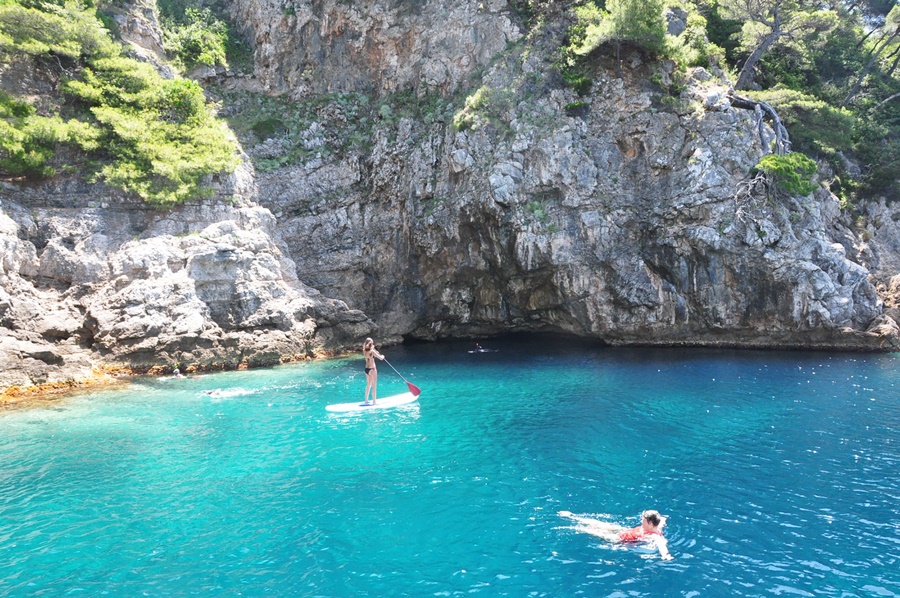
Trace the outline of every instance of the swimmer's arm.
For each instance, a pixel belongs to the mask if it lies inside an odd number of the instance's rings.
[[[591,526],[603,523],[595,519],[578,516],[569,511],[559,511],[558,515],[569,518],[583,525]]]
[[[660,537],[656,539],[656,544],[662,560],[673,560],[674,557],[669,553],[667,545],[667,541],[664,537]]]

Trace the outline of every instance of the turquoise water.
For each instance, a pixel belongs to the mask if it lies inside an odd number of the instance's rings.
[[[180,380],[146,379],[124,391],[88,393],[42,408],[0,412],[0,595],[5,596],[698,596],[900,596],[900,391],[900,356],[596,348],[534,339],[497,343],[498,353],[470,355],[465,344],[422,345],[384,349],[392,364],[424,391],[418,405],[344,416],[325,412],[325,404],[362,398],[362,360],[335,360]],[[674,560],[611,547],[574,529],[556,513],[563,509],[633,526],[646,507],[670,515],[666,531]],[[405,384],[384,365],[379,367],[381,396],[405,391]]]

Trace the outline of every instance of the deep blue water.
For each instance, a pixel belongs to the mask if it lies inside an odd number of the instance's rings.
[[[0,596],[688,596],[900,596],[900,355],[876,355],[599,348],[533,339],[495,343],[498,353],[471,355],[463,343],[385,348],[389,361],[424,392],[418,403],[408,407],[349,415],[327,414],[325,404],[362,398],[362,359],[342,359],[181,380],[144,378],[125,390],[82,394],[45,407],[0,411]],[[666,531],[674,561],[613,547],[574,529],[556,513],[563,509],[631,525],[647,507],[670,515]],[[406,384],[381,364],[380,395],[404,392]]]

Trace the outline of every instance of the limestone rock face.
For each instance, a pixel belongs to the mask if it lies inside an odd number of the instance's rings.
[[[468,74],[488,64],[503,47],[523,35],[511,19],[510,8],[505,0],[465,0],[450,2],[426,0],[382,0],[362,3],[337,0],[312,1],[308,0],[234,0],[228,4],[233,20],[253,46],[256,78],[269,91],[288,92],[295,98],[315,93],[392,91],[412,86],[423,92],[431,90],[445,92],[453,91]]]
[[[885,314],[896,321],[900,321],[900,206],[886,203],[883,199],[876,199],[866,203],[858,215],[836,227],[838,238],[848,255],[868,269],[871,274],[871,278],[884,302]]]
[[[618,79],[614,69],[599,69],[592,93],[584,99],[559,86],[512,107],[508,112],[461,131],[441,123],[401,121],[391,134],[376,134],[368,168],[347,157],[293,166],[259,176],[262,202],[276,213],[302,280],[329,295],[339,297],[371,316],[386,333],[426,339],[533,331],[564,332],[615,343],[871,349],[896,347],[898,337],[880,323],[884,307],[864,265],[846,250],[838,201],[823,190],[805,199],[741,192],[763,151],[754,114],[729,105],[726,84],[701,69],[673,106],[660,104],[661,92],[645,87],[653,71],[636,55],[624,57],[625,75]],[[486,73],[484,82],[494,89],[547,68],[546,63],[509,60]]]
[[[280,240],[272,213],[246,199],[253,181],[248,170],[241,170],[226,186],[226,191],[238,191],[236,203],[220,198],[163,212],[113,196],[96,201],[93,194],[107,191],[97,187],[43,188],[16,194],[17,202],[4,199],[0,207],[0,364],[0,386],[24,385],[87,377],[95,365],[124,364],[139,369],[161,366],[222,366],[275,364],[284,359],[354,346],[374,328],[367,316],[302,284]]]
[[[127,51],[138,59],[151,64],[165,77],[170,78],[174,76],[174,71],[167,65],[162,33],[157,15],[156,3],[152,0],[133,0],[115,4],[111,4],[106,8],[116,25],[120,39],[126,44]]]

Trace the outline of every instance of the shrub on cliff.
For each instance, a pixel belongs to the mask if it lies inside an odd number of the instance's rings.
[[[833,106],[808,94],[783,88],[750,94],[755,98],[767,102],[776,109],[790,131],[792,140],[800,150],[825,155],[831,155],[841,148],[850,148],[853,143],[853,132],[856,120],[849,110]]]
[[[665,46],[666,24],[663,15],[663,0],[607,0],[605,10],[589,3],[575,8],[576,23],[570,32],[570,52],[577,56],[585,56],[606,42],[628,42],[639,46],[652,53],[661,52]]]
[[[667,35],[665,54],[672,59],[681,67],[690,67],[697,66],[706,67],[715,66],[722,67],[726,61],[726,54],[725,49],[711,42],[707,33],[708,27],[707,19],[698,12],[689,12],[686,19],[685,28],[678,36]]]
[[[100,142],[113,160],[100,168],[97,177],[114,187],[137,194],[151,203],[169,205],[205,195],[209,191],[202,185],[203,177],[214,173],[233,170],[238,164],[233,138],[224,123],[215,119],[207,108],[202,89],[195,82],[182,79],[164,80],[151,66],[119,56],[95,60],[84,70],[82,79],[69,81],[64,86],[64,91],[87,108],[101,131]]]
[[[57,116],[43,116],[36,114],[34,107],[27,103],[17,101],[8,94],[0,90],[0,172],[15,176],[49,177],[55,174],[56,170],[51,164],[57,146],[62,143],[78,143],[84,147],[92,145],[96,148],[96,131],[81,121],[65,121]]]
[[[769,154],[762,157],[757,164],[757,169],[765,173],[772,182],[776,191],[792,196],[805,196],[810,194],[816,189],[811,179],[817,171],[817,164],[804,154],[797,152],[782,154]]]
[[[92,8],[69,1],[62,5],[43,3],[34,8],[19,0],[0,0],[0,66],[22,60],[37,60],[63,80],[60,97],[45,99],[38,109],[25,98],[0,96],[0,172],[7,175],[33,177],[50,176],[57,172],[53,165],[60,144],[70,144],[83,150],[97,163],[91,177],[160,205],[169,205],[208,193],[202,182],[210,174],[232,171],[237,165],[236,144],[228,129],[210,112],[200,87],[194,82],[182,79],[166,80],[148,65],[122,55],[120,46],[112,41]]]
[[[209,8],[199,9],[187,7],[182,20],[164,19],[162,23],[166,51],[173,59],[176,66],[182,70],[189,70],[198,66],[219,66],[228,67],[227,50],[229,39],[229,29],[226,23],[216,18]]]
[[[659,0],[608,0],[604,9],[591,2],[573,8],[574,21],[568,30],[568,45],[562,48],[562,59],[559,65],[564,81],[580,95],[586,95],[590,91],[591,82],[587,74],[588,56],[606,43],[615,47],[617,52],[623,43],[639,47],[651,55],[662,56],[673,60],[679,68],[691,66],[721,66],[725,60],[725,50],[710,41],[707,34],[707,19],[695,10],[687,11],[684,30],[678,35],[668,35],[666,19],[664,15],[665,3]]]
[[[117,49],[93,11],[71,1],[55,4],[51,2],[32,3],[25,0],[0,0],[0,62],[6,62],[22,54],[37,57],[54,57],[58,60],[63,59],[78,60],[84,58],[114,53]]]

